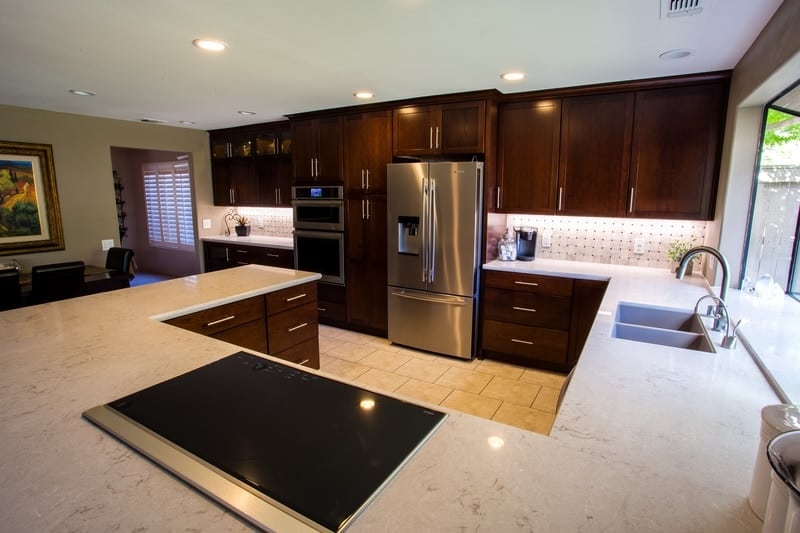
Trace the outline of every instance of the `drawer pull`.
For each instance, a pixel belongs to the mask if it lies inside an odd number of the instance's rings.
[[[286,302],[290,302],[307,296],[307,294],[305,293],[299,295],[287,298],[286,297]]]
[[[231,315],[226,317],[210,322],[206,324],[206,327],[209,327],[222,323],[232,320],[236,318],[236,315]]]
[[[302,366],[303,365],[304,365],[310,361],[310,359],[306,359],[302,361],[298,363],[298,364]]]
[[[292,327],[288,329],[288,332],[292,332],[296,330],[300,329],[307,326],[309,324],[306,322],[293,327]]]
[[[249,252],[248,250],[238,249],[236,249],[235,252],[237,253],[244,254],[248,254]]]
[[[521,307],[517,306],[513,306],[512,309],[520,311],[531,312],[536,312],[536,309],[530,308]]]
[[[281,256],[278,254],[266,253],[266,255],[269,257],[278,258]]]
[[[531,286],[538,286],[538,283],[532,282],[518,281],[514,281],[515,285],[516,284]]]
[[[533,345],[534,344],[532,341],[522,340],[514,338],[512,338],[511,341],[512,342],[529,345]]]
[[[326,312],[327,310],[327,308],[321,307],[317,307],[317,310],[320,312]]]

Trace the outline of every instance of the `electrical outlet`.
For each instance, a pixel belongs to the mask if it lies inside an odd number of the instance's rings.
[[[203,220],[202,218],[202,225],[203,229],[211,229],[212,226],[211,219],[204,218]]]
[[[645,240],[643,239],[634,239],[633,249],[633,253],[636,254],[644,254],[645,252]]]
[[[101,245],[102,251],[107,251],[111,248],[114,247],[114,240],[112,239],[104,239],[102,240],[101,241]]]
[[[550,233],[546,233],[542,235],[542,239],[541,244],[542,248],[547,248],[551,247],[552,243],[552,236]]]

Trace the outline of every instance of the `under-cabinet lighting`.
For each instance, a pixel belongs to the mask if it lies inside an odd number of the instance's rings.
[[[179,121],[180,124],[191,125],[193,125],[197,123],[194,121],[184,120]]]
[[[367,91],[359,91],[352,94],[357,98],[364,99],[370,99],[374,97],[374,93]]]
[[[251,111],[241,110],[236,112],[239,114],[242,115],[255,115],[256,113]]]
[[[659,58],[663,60],[676,60],[685,58],[689,56],[693,55],[694,51],[689,49],[674,49],[665,52],[659,55]]]
[[[91,91],[76,89],[70,89],[69,92],[75,95],[82,96],[94,96],[97,94]]]

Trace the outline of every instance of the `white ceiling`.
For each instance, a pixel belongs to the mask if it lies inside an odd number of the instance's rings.
[[[704,0],[701,14],[674,18],[661,17],[663,0],[67,0],[3,0],[0,11],[0,104],[130,120],[153,117],[181,127],[180,120],[195,121],[191,128],[210,129],[276,120],[287,114],[359,104],[352,95],[357,89],[374,91],[376,101],[495,88],[505,93],[734,68],[782,0]],[[201,52],[190,44],[197,37],[218,37],[230,46],[226,52],[216,55]],[[658,54],[678,47],[697,51],[683,60],[663,61]],[[511,69],[527,72],[525,81],[513,83],[501,80],[498,75]],[[68,93],[69,88],[95,91],[96,97],[80,97]],[[237,115],[238,110],[254,111],[254,116]]]

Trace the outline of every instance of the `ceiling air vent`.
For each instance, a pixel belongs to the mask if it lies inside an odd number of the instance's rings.
[[[696,15],[702,12],[703,8],[703,0],[662,0],[662,16],[673,17]]]

